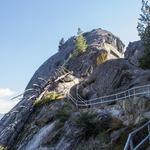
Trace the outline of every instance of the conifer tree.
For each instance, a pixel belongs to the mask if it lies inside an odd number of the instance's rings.
[[[82,32],[80,28],[78,28],[77,36],[75,40],[75,52],[77,56],[79,53],[85,52],[87,48],[87,44],[85,38],[83,36]]]
[[[64,38],[60,38],[62,39],[59,41],[59,47],[58,45],[60,51],[65,42]]]
[[[141,10],[142,14],[141,12],[137,28],[138,30],[138,32],[144,47],[144,54],[139,60],[140,67],[142,67],[144,69],[150,69],[150,4],[149,6],[148,1],[142,0],[142,6]]]

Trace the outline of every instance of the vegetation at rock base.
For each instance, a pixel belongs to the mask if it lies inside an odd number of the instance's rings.
[[[81,53],[85,52],[87,48],[87,44],[85,38],[83,36],[82,32],[80,28],[78,28],[78,31],[77,36],[75,40],[75,46],[74,55],[76,56]]]
[[[82,141],[77,145],[76,150],[110,150],[112,149],[111,144],[109,140],[110,140],[108,136],[108,134],[106,134],[103,132],[104,133],[100,133],[95,139],[93,138],[92,138],[87,141]]]
[[[76,150],[92,150],[90,149],[95,150],[121,150],[123,149],[128,137],[129,133],[135,130],[137,127],[130,126],[128,127],[123,127],[119,129],[117,129],[121,132],[118,134],[118,138],[113,141],[112,140],[110,137],[110,133],[112,133],[108,131],[110,130],[108,130],[100,132],[98,132],[98,133],[95,137],[91,137],[87,140],[81,140],[78,145],[77,144]],[[139,137],[146,135],[148,134],[142,133],[136,136],[134,140],[134,144],[136,144],[140,142]],[[142,145],[143,150],[147,148],[148,147],[148,143],[144,143],[146,144]],[[118,130],[113,130],[116,131]]]
[[[149,6],[148,1],[142,0],[142,6],[141,10],[142,14],[140,14],[139,22],[137,27],[139,35],[143,43],[143,44],[145,51],[143,55],[139,60],[140,67],[144,69],[150,69],[150,4]]]
[[[106,116],[108,117],[100,116],[98,113],[94,112],[82,112],[75,120],[75,126],[80,129],[80,134],[79,132],[78,138],[82,139],[87,140],[92,137],[96,137],[100,132],[104,132],[103,131],[108,129],[109,128],[110,120],[111,120],[110,117]]]
[[[8,149],[0,145],[0,150],[6,150]]]
[[[71,115],[72,111],[72,107],[68,104],[66,103],[63,107],[56,112],[55,117],[57,119],[61,122],[63,123],[68,120],[68,119]]]
[[[42,99],[38,99],[37,97],[37,99],[34,103],[34,106],[39,106],[46,103],[50,102],[50,101],[62,99],[64,97],[62,93],[57,92],[53,91],[49,92],[47,92]]]

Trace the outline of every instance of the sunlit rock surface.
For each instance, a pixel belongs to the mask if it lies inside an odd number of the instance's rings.
[[[95,149],[100,148],[105,150],[114,148],[123,149],[125,142],[130,131],[138,126],[142,119],[149,117],[149,97],[145,97],[145,96],[128,101],[119,103],[109,103],[109,104],[84,110],[80,110],[72,103],[68,97],[68,90],[76,99],[78,93],[83,99],[88,100],[122,91],[140,85],[150,84],[150,70],[145,71],[141,69],[134,62],[133,64],[130,58],[134,59],[134,47],[127,51],[124,60],[123,55],[123,51],[124,45],[119,38],[115,36],[111,33],[105,30],[100,29],[96,29],[83,34],[87,42],[88,46],[87,51],[72,59],[65,66],[66,69],[65,76],[61,75],[56,78],[55,77],[59,67],[63,64],[75,47],[74,37],[69,38],[58,52],[43,63],[33,76],[28,84],[26,89],[35,88],[35,84],[43,86],[45,81],[42,81],[37,78],[41,77],[47,81],[50,77],[52,81],[49,85],[47,90],[63,93],[62,98],[47,102],[38,106],[34,106],[34,101],[38,99],[40,93],[46,91],[45,87],[42,87],[39,92],[38,90],[26,93],[21,101],[9,112],[0,120],[0,145],[9,149],[20,150],[53,150],[88,149]],[[81,122],[86,121],[82,124],[76,124],[76,120],[85,112],[89,112],[91,114],[95,111],[99,116],[92,122],[101,124],[102,128],[93,132],[93,125],[87,133],[92,137],[86,138],[82,135],[90,136],[85,134],[85,129],[82,125],[89,119],[81,120]],[[106,51],[108,55],[106,60],[101,60],[104,51]]]

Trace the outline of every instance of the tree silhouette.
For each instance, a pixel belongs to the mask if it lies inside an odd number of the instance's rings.
[[[138,24],[137,29],[142,42],[144,47],[144,53],[143,55],[139,60],[140,67],[144,69],[150,69],[150,4],[149,6],[148,1],[142,0],[142,5],[141,12]]]

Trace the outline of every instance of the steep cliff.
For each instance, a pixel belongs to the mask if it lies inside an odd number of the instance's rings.
[[[74,37],[72,37],[64,43],[60,51],[50,58],[37,70],[25,89],[31,89],[26,92],[22,100],[9,112],[0,121],[0,145],[8,149],[21,150],[68,150],[75,149],[79,150],[84,149],[93,149],[109,150],[107,149],[119,150],[123,149],[125,143],[129,132],[131,131],[141,124],[146,118],[150,117],[149,113],[150,109],[149,95],[145,94],[135,97],[131,96],[124,101],[115,101],[104,104],[96,105],[90,105],[90,101],[99,97],[114,94],[138,86],[146,85],[150,84],[150,70],[143,70],[130,61],[133,53],[131,48],[127,50],[125,59],[123,58],[123,49],[124,45],[121,40],[109,32],[101,29],[97,29],[83,34],[87,42],[88,46],[86,51],[74,57],[71,55],[75,48]],[[87,105],[86,109],[82,109],[82,107],[78,107],[77,103]]]

